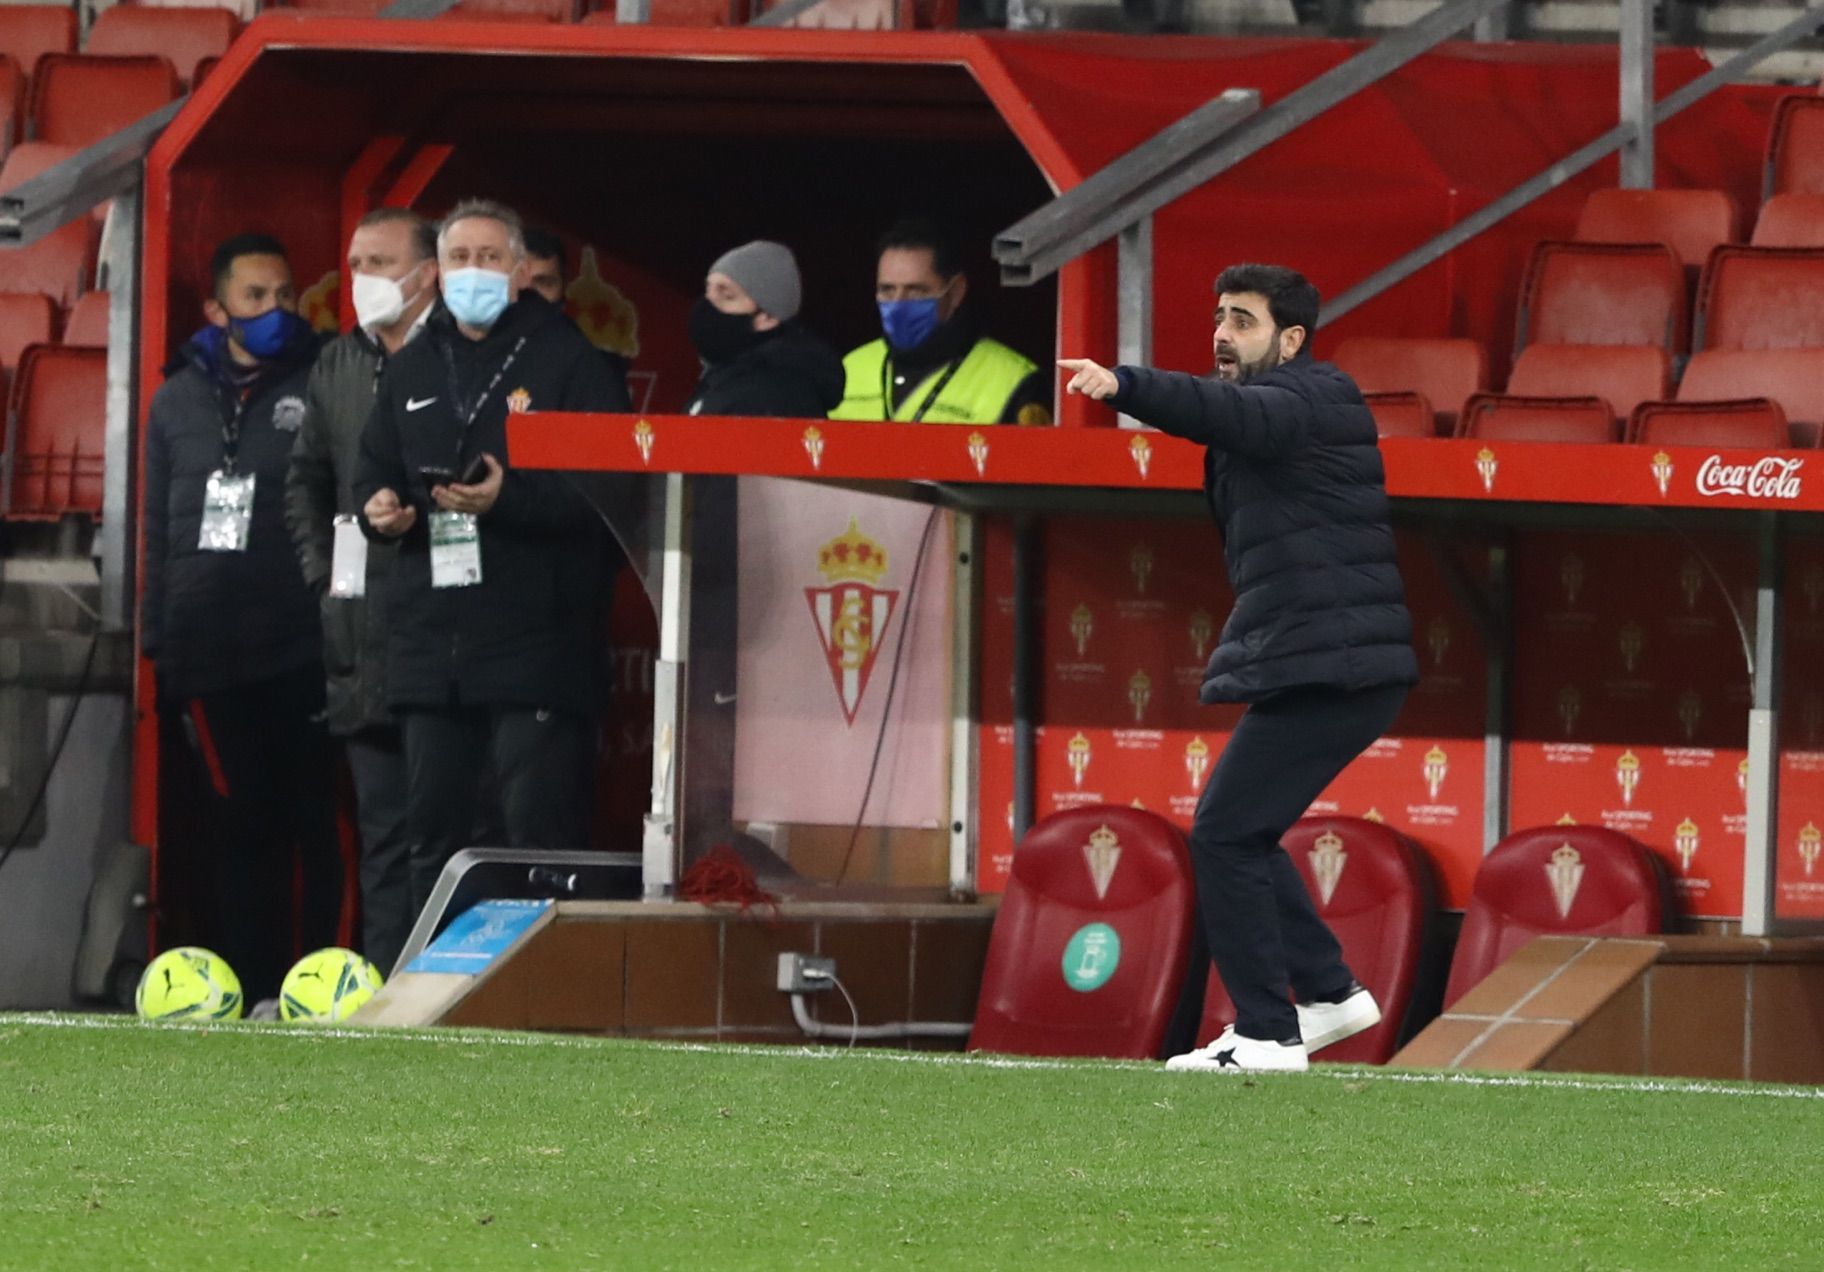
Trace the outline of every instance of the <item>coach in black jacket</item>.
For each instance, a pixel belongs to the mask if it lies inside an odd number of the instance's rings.
[[[1210,776],[1193,820],[1191,848],[1208,947],[1237,1011],[1236,1024],[1208,1046],[1170,1060],[1171,1069],[1304,1069],[1310,1052],[1375,1025],[1381,1016],[1372,996],[1355,982],[1279,840],[1344,767],[1391,726],[1417,672],[1373,419],[1351,379],[1305,352],[1319,312],[1319,294],[1301,275],[1279,266],[1230,267],[1217,281],[1214,378],[1065,359],[1069,389],[1112,404],[1141,422],[1206,446],[1205,494],[1223,535],[1225,560],[1236,600],[1202,684],[1201,701],[1251,704]]]
[[[523,287],[527,270],[520,218],[500,204],[469,200],[450,213],[437,233],[443,302],[422,335],[391,360],[363,437],[355,487],[368,533],[401,545],[387,602],[389,704],[400,716],[408,776],[407,821],[415,909],[421,909],[448,855],[466,845],[476,821],[478,787],[491,757],[508,838],[514,847],[582,847],[586,839],[585,753],[593,726],[595,643],[604,529],[596,512],[563,476],[505,467],[508,414],[536,410],[611,411],[626,407],[603,359],[561,311]]]

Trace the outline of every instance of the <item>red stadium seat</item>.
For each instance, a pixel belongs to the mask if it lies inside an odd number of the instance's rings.
[[[1824,347],[1824,248],[1767,248],[1742,246],[1717,248],[1706,267],[1697,296],[1694,350],[1725,349],[1773,349]]]
[[[1616,243],[1657,243],[1669,246],[1688,270],[1700,269],[1715,246],[1740,241],[1740,215],[1733,199],[1721,190],[1665,189],[1605,189],[1592,192],[1585,202],[1573,236],[1577,241]]]
[[[81,216],[26,247],[0,251],[0,290],[14,292],[41,292],[60,307],[72,306],[88,282],[100,231],[94,219]],[[0,192],[9,191],[74,151],[41,143],[21,143],[0,168]]]
[[[1401,393],[1364,393],[1364,399],[1375,419],[1378,437],[1417,437],[1430,438],[1438,436],[1435,413],[1429,400],[1421,392]]]
[[[24,351],[12,385],[10,401],[15,424],[11,479],[6,514],[15,519],[53,519],[69,513],[99,514],[101,510],[107,374],[106,350],[36,344]]]
[[[1319,911],[1343,947],[1344,958],[1358,981],[1372,992],[1382,1011],[1382,1023],[1321,1052],[1324,1061],[1382,1064],[1399,1046],[1435,912],[1435,886],[1424,854],[1406,837],[1380,823],[1347,817],[1304,818],[1289,831],[1281,843],[1299,869]],[[1213,968],[1206,985],[1198,1045],[1205,1045],[1235,1021],[1234,1007]]]
[[[91,291],[84,294],[71,309],[66,322],[62,343],[69,346],[105,348],[108,344],[110,321],[110,294],[104,291]]]
[[[1602,443],[1618,441],[1619,429],[1613,409],[1607,401],[1598,397],[1548,398],[1481,394],[1471,398],[1459,423],[1458,436],[1508,442],[1527,441],[1562,443]]]
[[[1476,875],[1444,996],[1446,1009],[1531,939],[1543,935],[1633,936],[1660,932],[1669,910],[1669,884],[1664,866],[1645,847],[1623,834],[1605,828],[1579,825],[1536,828],[1511,833],[1486,856]]]
[[[1687,324],[1686,279],[1678,258],[1666,245],[1543,242],[1536,247],[1522,286],[1515,354],[1535,343],[1657,346],[1675,354],[1685,347]]]
[[[205,59],[219,57],[231,44],[241,25],[235,15],[222,8],[161,8],[122,3],[101,11],[93,24],[84,50],[91,55],[163,55],[172,63],[181,81],[188,86],[196,77],[198,66]]]
[[[462,0],[443,16],[452,19],[493,21],[499,20],[566,23],[576,19],[578,0]],[[289,0],[289,7],[302,12],[325,15],[373,15],[385,8],[392,0]]]
[[[747,6],[744,0],[652,0],[649,15],[649,25],[683,27],[712,27],[744,25]],[[614,25],[617,19],[612,6],[585,15],[581,23],[591,25]]]
[[[1774,196],[1762,206],[1751,241],[1753,247],[1785,247],[1824,248],[1824,194],[1806,194],[1788,193]]]
[[[1629,423],[1629,435],[1638,444],[1658,446],[1738,447],[1756,449],[1780,449],[1790,446],[1789,422],[1778,404],[1763,398],[1730,401],[1698,402],[1651,402],[1638,405]]]
[[[1789,421],[1824,425],[1824,349],[1783,349],[1779,350],[1715,350],[1694,355],[1679,386],[1678,402],[1698,402],[1766,398],[1778,403]]]
[[[171,62],[162,56],[135,56],[125,57],[52,54],[42,58],[32,84],[32,114],[36,139],[78,146],[90,145],[141,119],[177,97],[181,90]]]
[[[40,56],[51,53],[74,53],[78,46],[78,24],[74,6],[68,5],[0,5],[0,51],[11,57],[28,79],[34,74]]]
[[[1437,430],[1440,435],[1449,435],[1462,404],[1473,394],[1489,387],[1487,354],[1477,342],[1464,339],[1395,338],[1356,337],[1339,343],[1331,360],[1354,380],[1364,394],[1418,393],[1438,409]]]
[[[1513,396],[1560,398],[1594,396],[1604,399],[1619,418],[1624,418],[1642,401],[1665,399],[1671,393],[1671,357],[1662,347],[1536,344],[1524,349],[1511,374],[1506,394]]]
[[[56,312],[49,298],[39,293],[0,293],[0,365],[8,369],[15,368],[24,349],[31,345],[52,342]]]
[[[0,161],[18,143],[27,112],[26,76],[10,56],[0,55]]]
[[[1770,127],[1763,193],[1768,197],[1785,193],[1824,194],[1824,95],[1795,94],[1781,98]]]
[[[1014,854],[1012,874],[994,923],[970,1049],[1029,1054],[1156,1058],[1178,997],[1188,960],[1195,903],[1187,850],[1178,829],[1154,813],[1112,804],[1064,811],[1034,825]]]

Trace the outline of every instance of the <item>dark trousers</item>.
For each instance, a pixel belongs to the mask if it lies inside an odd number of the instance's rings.
[[[1347,989],[1352,979],[1336,939],[1319,915],[1295,865],[1280,847],[1281,838],[1343,769],[1391,726],[1408,692],[1403,685],[1352,692],[1312,688],[1289,691],[1249,707],[1223,751],[1199,801],[1191,829],[1190,850],[1208,948],[1219,975],[1237,1010],[1236,1033],[1262,1041],[1294,1041],[1300,1036],[1294,1002],[1328,999]]]
[[[508,847],[564,849],[587,847],[586,786],[579,757],[590,727],[584,717],[546,709],[455,707],[401,711],[408,788],[407,827],[413,916],[421,912],[445,863],[457,850],[472,845],[484,774],[492,765]]]
[[[321,718],[325,693],[319,668],[310,667],[254,684],[206,694],[185,703],[186,728],[204,777],[213,912],[200,937],[236,971],[248,1005],[277,996],[283,975],[298,954],[336,943],[344,878],[335,822],[333,746]]]
[[[359,874],[362,912],[362,952],[386,976],[390,976],[416,918],[412,898],[406,818],[408,783],[403,741],[398,725],[368,728],[345,738],[345,749],[355,791],[360,850]]]

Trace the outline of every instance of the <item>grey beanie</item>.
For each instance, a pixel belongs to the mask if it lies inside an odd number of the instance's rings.
[[[782,244],[761,240],[748,243],[725,253],[711,265],[709,273],[722,273],[739,285],[756,303],[759,309],[783,322],[795,317],[801,304],[801,282],[798,268],[792,251]]]

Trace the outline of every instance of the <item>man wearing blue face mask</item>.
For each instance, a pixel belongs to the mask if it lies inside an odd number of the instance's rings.
[[[879,245],[875,296],[884,336],[850,352],[844,360],[846,386],[841,404],[829,414],[831,419],[882,420],[973,425],[1003,423],[1039,425],[1052,423],[1050,381],[1032,361],[984,334],[977,310],[968,303],[968,282],[955,241],[938,226],[921,220],[905,220],[886,232]]]
[[[491,764],[508,843],[521,848],[587,847],[587,758],[593,751],[604,530],[596,511],[562,474],[518,470],[505,461],[508,416],[527,411],[626,411],[625,385],[572,322],[528,285],[530,272],[521,218],[500,203],[470,199],[449,212],[436,235],[442,299],[420,336],[390,360],[362,436],[354,490],[368,538],[398,545],[386,603],[386,699],[400,721],[407,780],[406,825],[413,913],[421,911],[449,855],[471,843],[483,777]]]
[[[305,415],[306,382],[319,342],[300,316],[284,247],[266,235],[242,235],[220,244],[211,258],[212,294],[202,305],[208,323],[185,345],[150,406],[145,446],[143,648],[156,665],[161,710],[178,721],[190,743],[202,798],[213,898],[194,935],[234,966],[250,1003],[274,997],[294,951],[335,943],[341,896],[341,863],[335,835],[331,746],[322,721],[324,695],[316,601],[302,579],[282,514],[288,458]],[[303,877],[302,925],[293,925],[293,870]]]

